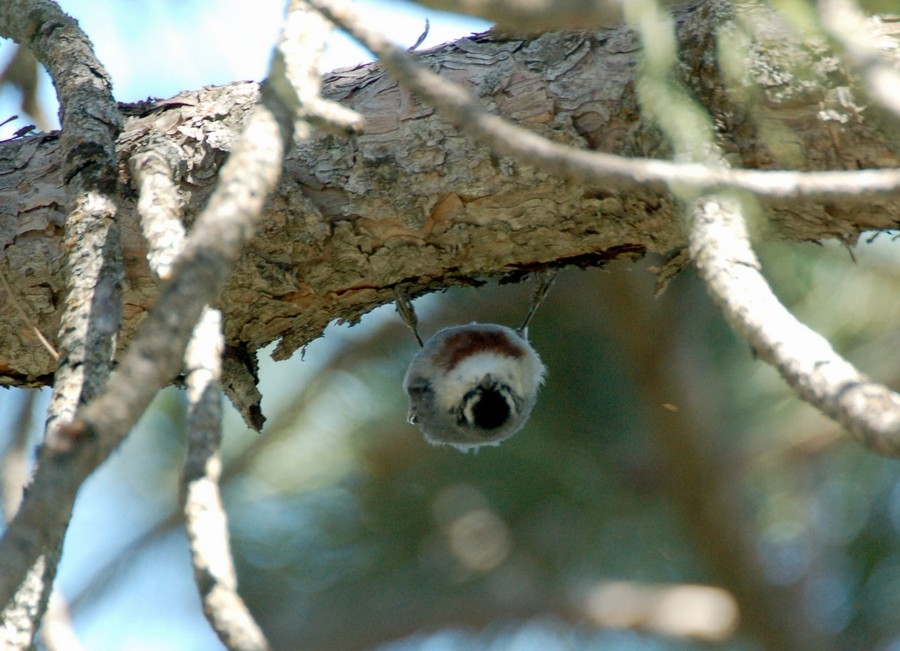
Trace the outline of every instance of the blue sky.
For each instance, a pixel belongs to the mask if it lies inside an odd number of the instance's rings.
[[[142,100],[149,96],[165,98],[184,90],[239,80],[259,80],[264,76],[272,46],[278,31],[284,7],[284,0],[217,0],[213,3],[196,0],[59,0],[63,9],[78,20],[93,42],[98,56],[112,76],[116,99],[126,102]],[[487,29],[488,23],[461,16],[431,11],[400,0],[359,2],[358,6],[370,25],[377,27],[400,44],[411,45],[423,30],[426,16],[432,22],[429,36],[421,47],[428,47],[453,40],[472,32]],[[324,71],[372,59],[369,54],[341,33],[334,32],[322,66]],[[5,89],[0,95],[0,117],[18,113],[18,98]],[[45,77],[42,92],[48,106],[56,106],[50,81]],[[23,120],[0,129],[0,138],[7,138],[27,121]],[[6,60],[12,49],[8,43],[0,40],[0,61]]]

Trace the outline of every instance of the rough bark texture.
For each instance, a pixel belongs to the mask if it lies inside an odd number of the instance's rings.
[[[456,283],[516,274],[547,265],[592,265],[625,255],[672,251],[685,245],[678,207],[668,195],[648,188],[587,187],[496,157],[484,147],[462,136],[373,65],[336,71],[325,77],[324,95],[360,111],[368,120],[364,134],[350,141],[322,135],[291,153],[256,240],[247,250],[220,301],[228,344],[251,351],[280,339],[276,357],[283,358],[316,337],[332,320],[356,321],[364,312],[393,299],[393,286],[400,284],[413,295]],[[682,78],[710,113],[732,165],[755,168],[851,169],[898,166],[898,154],[884,128],[886,119],[869,109],[855,86],[821,44],[802,41],[766,15],[761,22],[735,19],[717,2],[686,10],[678,19]],[[642,119],[635,90],[640,41],[628,27],[600,31],[548,34],[529,39],[484,34],[422,54],[422,60],[441,74],[465,84],[485,106],[558,142],[631,156],[665,157],[668,153],[658,129]],[[33,336],[32,324],[50,338],[56,331],[64,295],[63,196],[58,135],[44,134],[0,144],[0,235],[2,263],[17,296],[35,322],[27,325],[8,299],[0,307],[0,383],[27,386],[49,384],[54,362]],[[257,96],[257,84],[242,83],[185,93],[168,100],[121,107],[128,120],[119,141],[123,180],[127,181],[127,158],[148,134],[169,136],[183,153],[181,187],[189,223],[204,204],[236,131]],[[770,202],[764,235],[799,240],[834,238],[851,243],[862,230],[896,228],[899,201],[895,196],[830,202]],[[120,212],[126,264],[125,320],[119,343],[128,341],[157,292],[147,266],[132,196],[124,197]],[[717,31],[746,58],[746,66],[726,75],[717,56]]]

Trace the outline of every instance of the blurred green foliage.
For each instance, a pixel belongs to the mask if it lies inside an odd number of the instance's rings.
[[[246,432],[235,415],[229,416],[223,485],[243,595],[277,649],[367,649],[405,638],[389,648],[614,648],[619,649],[774,648],[790,639],[795,648],[894,649],[900,617],[895,587],[900,579],[900,468],[854,443],[834,424],[804,404],[732,334],[690,270],[656,300],[648,261],[592,271],[565,271],[529,330],[551,373],[528,428],[501,446],[470,454],[429,446],[406,420],[401,377],[415,344],[390,307],[368,316],[357,327],[333,327],[299,359],[264,366],[263,388],[270,425],[261,436]],[[141,557],[164,544],[164,562],[189,576],[183,544],[166,543],[178,529],[174,486],[183,446],[182,395],[166,392],[107,471],[110,485],[128,484],[134,489],[80,504],[62,567],[77,624],[101,616],[118,590],[148,590],[121,580]],[[760,251],[766,273],[787,305],[876,378],[897,386],[897,310],[895,244],[887,234],[850,252],[838,246],[768,244]],[[636,631],[607,629],[590,609],[590,591],[611,581],[647,586],[694,584],[723,587],[737,602],[743,624],[735,633],[725,626],[722,640],[683,639],[646,620]],[[516,325],[526,309],[529,287],[492,284],[480,289],[455,289],[419,302],[424,336],[445,325],[480,320]],[[68,550],[90,539],[77,524],[86,511],[131,514],[108,538],[130,538],[103,561]],[[144,522],[147,533],[135,541],[134,520]],[[77,572],[64,569],[71,558],[82,563]]]

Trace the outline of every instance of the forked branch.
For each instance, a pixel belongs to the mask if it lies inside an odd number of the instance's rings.
[[[280,176],[283,156],[293,136],[295,119],[300,112],[300,98],[283,76],[284,66],[273,65],[272,74],[219,176],[216,190],[194,227],[172,269],[172,277],[119,363],[116,382],[108,384],[90,403],[78,409],[73,420],[52,430],[40,453],[38,469],[30,492],[0,542],[0,604],[8,602],[43,548],[61,535],[66,520],[57,514],[67,513],[82,482],[122,441],[158,391],[181,369],[183,352],[204,306],[212,301],[221,290],[245,243],[252,237],[265,200]],[[313,69],[318,52],[310,49],[309,64]]]
[[[268,649],[267,641],[237,591],[237,580],[229,542],[227,519],[220,494],[222,405],[221,372],[224,341],[221,329],[221,312],[207,307],[196,326],[185,353],[185,366],[188,407],[186,457],[181,480],[181,498],[195,579],[207,619],[228,650],[263,651]],[[172,263],[184,246],[185,233],[181,218],[180,199],[174,180],[178,157],[173,144],[161,138],[152,140],[130,160],[132,176],[139,192],[138,210],[147,245],[147,258],[154,275],[161,280],[169,277]]]

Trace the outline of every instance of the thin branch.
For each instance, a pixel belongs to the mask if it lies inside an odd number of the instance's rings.
[[[188,445],[182,477],[182,504],[196,582],[207,619],[227,648],[251,651],[268,649],[265,637],[237,592],[237,581],[228,538],[227,519],[222,503],[219,485],[221,470],[220,446],[222,413],[220,380],[224,342],[219,311],[207,307],[194,330],[185,353],[186,382],[188,401]],[[160,278],[169,278],[172,262],[184,246],[185,233],[181,218],[179,194],[173,179],[179,158],[176,147],[165,138],[154,138],[131,158],[132,176],[139,190],[138,210],[148,247],[147,257],[152,271]]]
[[[196,582],[202,599],[204,613],[227,649],[245,651],[263,651],[269,648],[265,637],[237,591],[237,579],[229,542],[226,517],[219,488],[222,465],[220,452],[222,407],[222,392],[219,383],[223,342],[220,312],[208,308],[195,330],[185,355],[189,406],[188,419],[188,451],[182,478],[182,496],[185,521]]]
[[[364,366],[394,347],[401,334],[398,323],[387,320],[370,332],[365,344],[348,345],[337,348],[309,382],[299,387],[287,404],[282,406],[272,422],[268,424],[265,436],[256,438],[229,461],[222,474],[219,485],[225,485],[249,473],[263,455],[292,437],[303,436],[297,432],[296,423],[303,421],[315,407],[319,398],[330,391],[336,380],[348,367]],[[157,542],[182,522],[175,511],[167,514],[130,544],[104,560],[79,594],[71,600],[76,607],[102,586],[109,585],[112,580],[127,570],[128,562]]]
[[[900,455],[900,396],[884,386],[870,381],[834,351],[828,341],[798,321],[779,301],[760,272],[760,265],[752,249],[741,202],[727,193],[707,194],[698,198],[685,188],[675,188],[676,193],[688,203],[689,249],[708,290],[734,328],[746,339],[761,359],[773,365],[802,398],[842,425],[868,447],[886,455]],[[679,155],[716,162],[722,156],[715,144],[711,126],[700,108],[680,90],[670,76],[672,61],[666,46],[659,41],[674,30],[670,17],[661,12],[653,0],[635,0],[629,7],[629,14],[640,25],[645,47],[644,78],[639,82],[642,103],[664,129]],[[678,123],[673,122],[673,113],[681,117]]]
[[[160,134],[151,133],[143,144],[135,150],[129,161],[133,179],[139,192],[137,207],[142,231],[147,244],[147,260],[152,273],[159,280],[168,280],[171,276],[172,266],[175,259],[184,246],[185,230],[182,220],[182,198],[173,182],[181,160],[181,152],[171,139]],[[264,421],[260,407],[261,397],[254,381],[255,377],[241,359],[230,356],[225,361],[224,374],[226,392],[249,426],[259,431]]]
[[[702,198],[689,209],[691,222],[690,249],[699,271],[711,294],[735,329],[746,339],[760,358],[774,366],[800,396],[843,426],[865,445],[882,454],[900,456],[900,395],[881,384],[873,382],[835,352],[827,340],[795,319],[776,297],[760,272],[760,265],[751,247],[740,202],[734,198],[719,196]]]
[[[53,429],[40,453],[38,469],[30,492],[0,542],[0,604],[9,601],[28,568],[39,556],[41,549],[64,531],[78,488],[89,474],[117,447],[147,407],[157,391],[181,369],[183,351],[204,306],[213,300],[224,284],[244,244],[252,237],[265,200],[280,176],[282,158],[293,133],[294,105],[286,105],[267,84],[262,90],[259,104],[252,110],[227,162],[223,165],[215,191],[173,267],[172,278],[122,358],[116,380],[91,402],[78,410],[73,422]]]
[[[170,280],[173,263],[183,248],[186,237],[184,225],[181,220],[181,199],[174,182],[175,174],[180,159],[178,149],[171,140],[158,134],[152,134],[140,149],[136,150],[129,160],[133,180],[139,195],[137,206],[142,232],[147,243],[147,260],[152,273],[160,280]]]
[[[75,20],[61,12],[56,4],[47,0],[11,0],[0,5],[0,35],[10,37],[31,50],[53,79],[61,109],[62,131],[60,136],[67,201],[64,246],[68,254],[68,291],[59,330],[57,349],[64,355],[56,372],[48,426],[70,420],[78,405],[89,400],[97,393],[108,375],[121,315],[120,286],[123,274],[116,214],[118,171],[115,140],[122,126],[106,69],[95,56],[90,42]]]
[[[311,126],[330,133],[346,136],[361,132],[364,121],[360,114],[336,102],[321,98],[321,80],[318,63],[324,50],[322,34],[330,32],[330,24],[316,12],[311,10],[305,0],[290,0],[288,11],[278,45],[274,52],[267,81],[286,105],[294,109],[297,121],[295,126],[297,140],[306,140]]]
[[[350,9],[331,0],[310,0],[310,4],[370,50],[393,76],[440,112],[459,129],[491,147],[496,152],[513,157],[546,172],[586,183],[615,184],[620,191],[625,184],[677,185],[696,190],[712,190],[723,187],[747,190],[762,196],[786,198],[849,195],[899,191],[900,187],[900,169],[877,169],[850,171],[807,172],[734,169],[695,163],[624,157],[606,153],[582,150],[559,144],[484,111],[468,91],[425,68],[412,55],[372,30]]]
[[[115,140],[122,127],[108,75],[94,53],[89,39],[74,21],[49,0],[11,0],[0,5],[0,35],[10,37],[29,49],[45,67],[53,80],[59,101],[62,127],[61,139],[67,215],[63,240],[67,256],[67,294],[59,328],[58,347],[63,354],[57,367],[46,427],[48,433],[63,422],[69,422],[78,407],[97,395],[109,374],[122,312],[120,288],[124,274],[116,213],[118,174]],[[46,606],[74,498],[74,492],[55,503],[53,516],[32,524],[42,527],[42,536],[27,535],[25,539],[32,547],[27,555],[13,554],[15,572],[0,571],[9,581],[0,598],[4,622],[15,621],[19,632],[25,633],[24,622],[29,620],[31,639]],[[26,508],[20,510],[7,531],[6,540]]]

